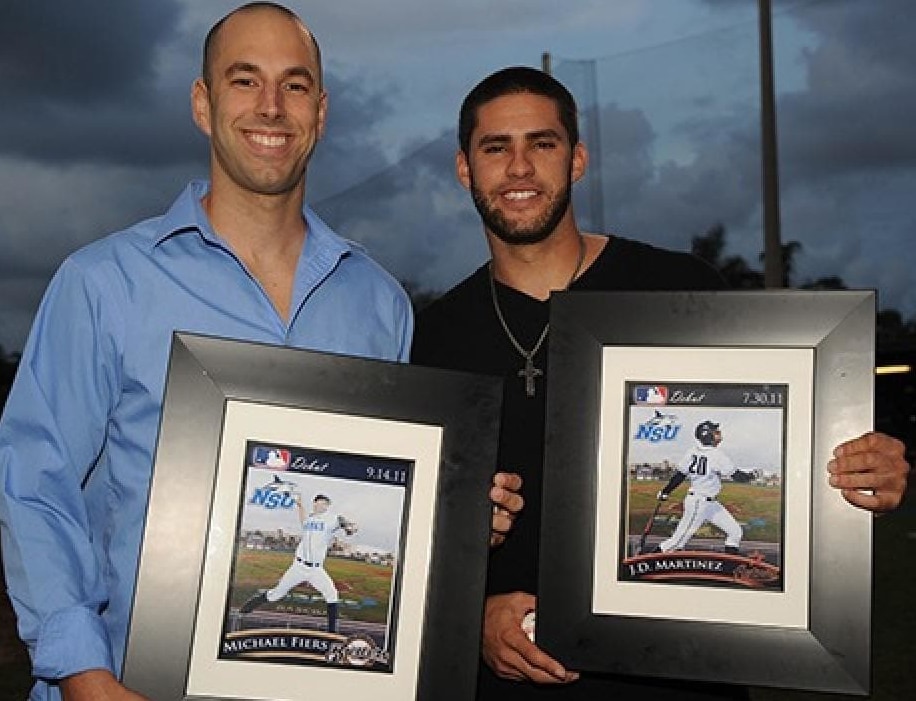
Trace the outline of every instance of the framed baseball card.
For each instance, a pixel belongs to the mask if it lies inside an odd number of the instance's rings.
[[[308,699],[343,692],[351,699],[463,699],[473,697],[491,511],[488,494],[495,457],[501,389],[499,380],[466,374],[178,333],[174,339],[123,676],[128,685],[151,699]]]
[[[828,483],[826,467],[834,446],[872,428],[875,299],[872,292],[767,291],[690,293],[564,293],[552,298],[549,397],[543,511],[541,558],[552,558],[539,583],[536,641],[571,669],[815,690],[865,695],[870,688],[871,515],[850,506]]]
[[[381,672],[393,670],[398,605],[401,583],[407,500],[414,461],[248,441],[245,447],[243,502],[240,509],[217,659],[266,660],[318,666],[350,664]]]
[[[661,384],[623,380],[626,400],[623,421],[625,480],[621,496],[623,508],[618,551],[619,581],[675,583],[728,588],[783,591],[786,430],[789,383],[674,382]],[[692,350],[688,360],[711,361],[707,348]],[[811,354],[803,351],[793,366],[804,369]],[[643,349],[634,360],[638,362],[656,353],[656,349]],[[659,371],[666,372],[671,359],[666,353]],[[622,367],[615,357],[608,358],[609,369]],[[601,572],[595,581],[605,581],[607,573]],[[604,352],[613,357],[617,349],[609,349]],[[614,392],[613,383],[608,381],[607,391]],[[609,380],[614,375],[609,371],[603,376]]]

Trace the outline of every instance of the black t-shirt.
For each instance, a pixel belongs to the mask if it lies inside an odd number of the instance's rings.
[[[411,362],[430,366],[495,375],[506,378],[497,466],[500,471],[518,472],[523,477],[525,506],[505,544],[491,552],[486,589],[491,594],[519,591],[536,592],[538,576],[538,543],[540,523],[548,343],[543,343],[534,358],[535,366],[546,373],[536,379],[536,396],[526,396],[524,379],[518,375],[526,363],[499,323],[491,297],[486,265],[417,315]],[[725,287],[722,278],[708,264],[689,254],[667,251],[621,237],[611,237],[600,255],[569,289],[602,291],[715,290]],[[482,665],[478,698],[500,700],[547,697],[566,700],[602,698],[676,699],[747,698],[739,688],[690,684],[683,682],[663,683],[598,675],[584,675],[580,681],[562,688],[502,681]],[[535,346],[549,318],[549,302],[543,302],[496,282],[500,310],[519,344],[528,351]]]

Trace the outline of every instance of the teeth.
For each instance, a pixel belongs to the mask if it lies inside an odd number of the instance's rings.
[[[513,200],[522,200],[531,198],[537,195],[536,191],[530,190],[524,191],[510,191],[505,194],[506,199]]]
[[[250,134],[250,139],[260,145],[271,147],[277,147],[282,146],[287,142],[287,137],[282,135],[274,135],[256,134]]]

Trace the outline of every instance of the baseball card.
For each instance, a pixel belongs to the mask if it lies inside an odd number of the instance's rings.
[[[299,665],[342,666],[377,672],[391,672],[394,664],[399,585],[413,464],[412,460],[356,454],[247,440],[245,453],[244,482],[218,659]]]
[[[716,382],[652,382],[626,381],[625,386],[625,429],[623,478],[618,577],[624,581],[782,591],[784,540],[787,384],[759,384]]]

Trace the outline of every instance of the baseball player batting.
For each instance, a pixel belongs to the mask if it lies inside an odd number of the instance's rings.
[[[314,498],[311,514],[306,515],[300,495],[294,494],[295,500],[303,534],[296,551],[294,559],[275,587],[264,592],[255,594],[240,606],[240,613],[247,613],[264,604],[277,602],[287,595],[294,587],[307,582],[321,594],[327,605],[328,632],[336,633],[339,602],[338,590],[323,566],[327,551],[335,532],[344,531],[348,536],[357,532],[356,524],[330,511],[331,498],[323,494],[317,494]]]
[[[662,541],[653,552],[667,552],[683,549],[699,528],[708,520],[725,532],[725,552],[738,554],[743,534],[741,526],[732,515],[717,499],[722,486],[721,477],[739,474],[748,479],[752,474],[738,470],[728,456],[719,447],[723,437],[718,424],[708,420],[697,425],[695,432],[697,447],[688,451],[678,464],[677,470],[667,484],[656,496],[660,502],[668,499],[671,493],[686,479],[691,483],[683,502],[683,515],[671,537]]]

